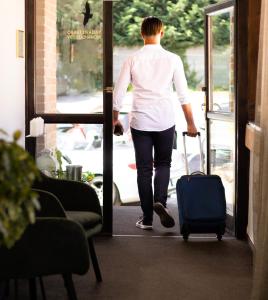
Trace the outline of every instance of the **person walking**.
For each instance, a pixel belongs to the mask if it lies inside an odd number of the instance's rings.
[[[176,90],[178,99],[182,107],[187,124],[187,131],[189,136],[196,136],[197,132],[188,95],[187,83],[182,62],[179,56],[162,48],[160,41],[164,34],[162,21],[158,17],[151,16],[144,19],[141,26],[141,35],[144,41],[144,46],[125,61],[121,69],[119,77],[115,86],[113,98],[113,126],[122,126],[119,120],[119,113],[130,82],[133,87],[133,100],[130,120],[130,124],[135,153],[137,170],[137,181],[140,201],[143,214],[136,223],[136,227],[146,230],[152,229],[153,215],[154,211],[160,218],[161,224],[165,227],[169,228],[175,225],[174,219],[167,208],[167,194],[170,177],[170,170],[175,128],[175,118],[172,100],[173,96],[173,83]],[[154,180],[154,190],[152,186],[153,168],[155,169]]]

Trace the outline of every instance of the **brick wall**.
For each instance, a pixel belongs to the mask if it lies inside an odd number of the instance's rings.
[[[36,102],[37,100],[36,106],[37,112],[42,113],[42,112],[51,113],[56,112],[56,64],[56,38],[57,34],[56,23],[56,18],[57,0],[38,0],[36,3]]]
[[[36,3],[36,113],[56,113],[56,109],[57,93],[56,88],[57,50],[56,46],[57,30],[56,26],[57,6],[57,0],[38,0]],[[48,125],[46,129],[45,137],[38,139],[37,153],[44,148],[54,148],[56,145],[56,125]]]

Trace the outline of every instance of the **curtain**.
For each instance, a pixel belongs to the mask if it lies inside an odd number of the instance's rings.
[[[253,201],[254,237],[256,251],[254,259],[254,274],[252,296],[252,300],[261,300],[268,299],[268,32],[268,1],[262,1],[261,15],[260,32],[259,55],[257,80],[256,109],[255,123],[261,128],[260,134],[255,137],[253,152],[253,191],[254,197]]]

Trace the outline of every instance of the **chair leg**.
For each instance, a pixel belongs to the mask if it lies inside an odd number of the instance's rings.
[[[91,259],[95,274],[96,278],[98,282],[102,282],[102,277],[99,266],[98,261],[95,250],[92,238],[89,238],[88,240],[89,248]]]
[[[62,277],[63,275],[64,282],[67,292],[69,300],[77,300],[77,297],[71,274],[63,274]]]
[[[5,293],[5,297],[8,299],[10,295],[10,280],[7,280],[6,282]]]
[[[18,300],[18,279],[15,279],[14,282],[14,296],[15,300]]]
[[[7,293],[9,281],[8,280],[6,281],[0,281],[0,300],[4,300],[7,299]]]
[[[30,300],[37,300],[37,295],[36,282],[36,278],[30,278],[29,281],[29,288]]]
[[[43,300],[46,300],[46,296],[43,280],[41,276],[40,275],[39,280],[41,291],[42,296]]]

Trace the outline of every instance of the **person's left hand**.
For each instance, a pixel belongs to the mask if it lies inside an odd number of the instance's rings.
[[[197,129],[196,128],[195,124],[188,124],[187,129],[187,135],[191,137],[196,137],[198,133]]]

